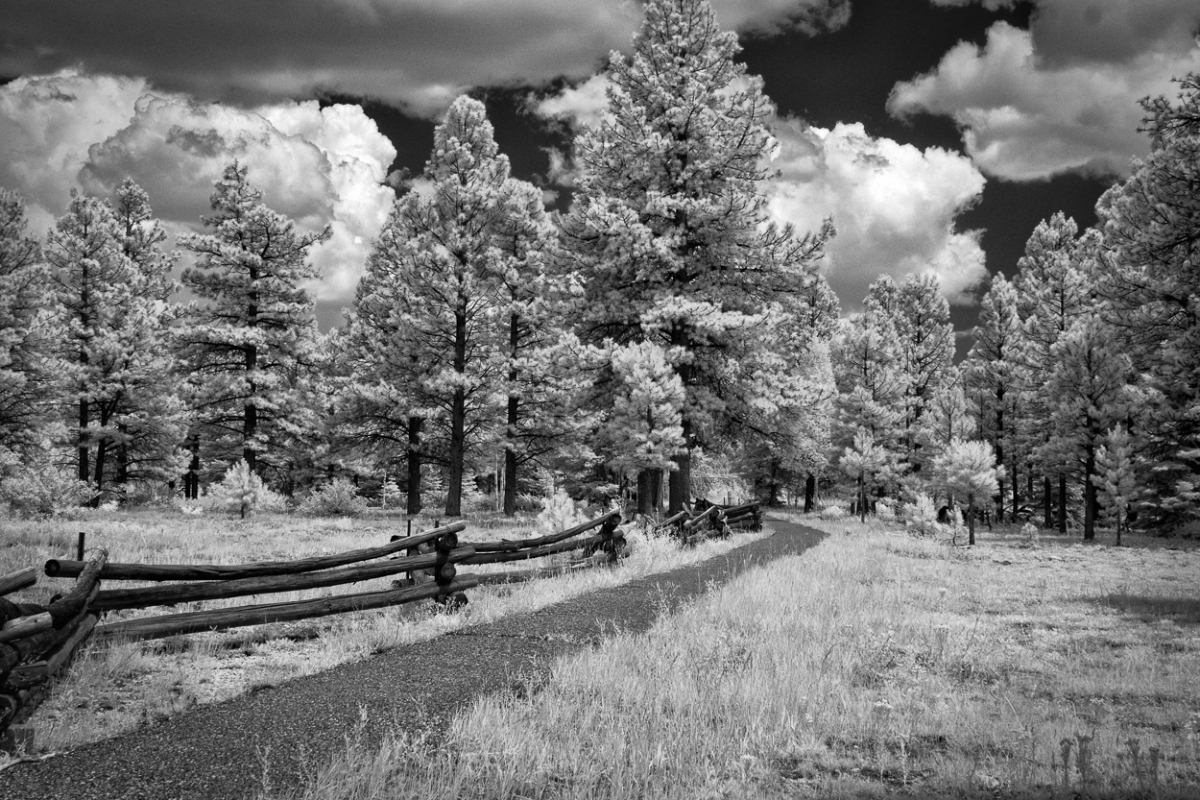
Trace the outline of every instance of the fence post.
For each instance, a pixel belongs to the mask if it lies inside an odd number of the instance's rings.
[[[83,531],[78,532],[77,553],[77,561],[83,561],[85,548],[86,533]]]

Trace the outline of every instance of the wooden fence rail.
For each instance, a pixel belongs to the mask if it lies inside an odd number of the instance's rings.
[[[614,562],[628,551],[619,511],[611,511],[567,529],[543,536],[495,542],[459,543],[458,534],[467,526],[461,521],[407,537],[394,537],[388,544],[330,555],[293,560],[232,565],[136,564],[109,562],[105,551],[97,551],[90,560],[49,559],[44,566],[46,576],[77,579],[71,589],[45,606],[12,602],[3,596],[36,584],[38,571],[31,567],[0,576],[0,732],[32,711],[49,681],[90,636],[144,639],[325,616],[351,611],[375,609],[426,599],[463,604],[465,590],[484,584],[504,583],[557,574],[569,569]],[[104,612],[189,602],[312,589],[376,579],[400,573],[415,577],[393,583],[392,589],[103,622],[98,619]],[[673,525],[687,544],[722,531],[759,525],[757,504],[726,508],[713,506],[694,514],[685,511],[664,521],[660,528]],[[581,549],[584,556],[571,564],[481,576],[457,574],[460,566],[527,561]],[[100,581],[137,580],[163,584],[149,587],[101,589]]]

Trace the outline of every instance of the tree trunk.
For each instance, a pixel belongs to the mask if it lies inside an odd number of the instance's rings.
[[[691,499],[691,452],[693,445],[692,423],[684,418],[682,425],[685,448],[684,452],[672,458],[677,468],[669,474],[668,487],[669,491],[668,506],[668,514],[674,514],[684,509]]]
[[[126,486],[129,480],[129,456],[128,433],[127,427],[124,423],[118,424],[118,431],[120,435],[120,440],[117,448],[116,465],[116,483],[122,487]]]
[[[1015,522],[1017,510],[1020,506],[1018,460],[1014,458],[1011,464],[1012,503],[1011,521]]]
[[[656,476],[653,470],[643,469],[637,475],[637,505],[638,513],[644,516],[650,516],[654,507],[654,489],[653,484]]]
[[[102,439],[98,442],[93,472],[94,478],[94,486],[96,493],[91,502],[92,507],[98,508],[100,504],[100,492],[103,487],[105,462],[107,457],[108,443],[106,439]]]
[[[199,481],[200,459],[199,436],[194,434],[190,438],[191,461],[190,460],[186,483],[185,494],[187,498],[193,500],[198,499],[199,493]]]
[[[1061,534],[1066,534],[1067,530],[1067,479],[1065,474],[1060,473],[1058,477],[1059,486],[1058,487],[1059,506],[1058,523],[1058,529]]]
[[[510,368],[508,374],[510,393],[507,399],[507,414],[504,492],[503,509],[505,516],[514,516],[516,511],[517,481],[518,464],[516,454],[516,444],[519,420],[520,400],[516,393],[516,382],[519,376],[516,367],[520,338],[520,315],[514,311],[510,315],[509,338],[509,346]]]
[[[409,416],[407,426],[408,443],[407,448],[407,457],[406,514],[415,515],[421,511],[421,466],[422,456],[421,431],[423,420],[415,416]]]
[[[80,481],[88,482],[91,477],[89,465],[89,459],[87,435],[87,429],[89,421],[89,403],[87,399],[80,399],[78,407],[78,422],[79,428],[77,440],[77,476]],[[86,365],[87,361],[86,356],[81,356],[81,363]]]
[[[810,473],[806,477],[805,486],[804,513],[811,513],[814,507],[815,502],[816,484],[816,479],[814,474]]]
[[[1043,504],[1044,520],[1043,527],[1048,530],[1054,527],[1052,508],[1052,493],[1051,482],[1049,476],[1043,474]]]
[[[861,473],[858,478],[859,497],[858,497],[860,520],[860,522],[865,523],[866,509],[866,490],[864,477]]]
[[[1095,484],[1096,477],[1095,454],[1095,446],[1087,446],[1086,451],[1084,486],[1084,523],[1083,540],[1088,541],[1094,540],[1096,520],[1098,515],[1098,488]]]
[[[449,449],[449,468],[445,514],[448,518],[461,516],[461,502],[465,464],[465,389],[460,382],[456,387],[452,398],[451,413],[451,427]],[[466,318],[466,298],[460,295],[455,314],[455,339],[454,370],[460,377],[465,373],[467,341]]]
[[[975,544],[975,517],[974,494],[968,494],[968,529],[969,535],[968,544],[972,546]]]

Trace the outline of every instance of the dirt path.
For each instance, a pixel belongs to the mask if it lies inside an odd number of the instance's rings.
[[[751,566],[807,550],[823,535],[807,526],[771,521],[776,534],[700,564],[587,594],[535,612],[465,629],[218,704],[200,707],[168,720],[37,763],[25,763],[0,772],[0,798],[28,800],[150,800],[246,798],[262,787],[264,770],[272,787],[298,785],[304,776],[345,746],[345,735],[360,727],[366,741],[375,741],[392,725],[439,734],[455,713],[476,698],[546,674],[556,658],[596,642],[617,629],[634,633],[649,628],[658,614],[727,581]]]

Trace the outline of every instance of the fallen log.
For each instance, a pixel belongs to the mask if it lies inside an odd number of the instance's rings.
[[[505,540],[498,542],[473,543],[473,545],[479,553],[508,552],[534,548],[559,542],[578,535],[599,526],[610,524],[614,528],[620,521],[621,515],[619,510],[613,510],[601,516],[572,527],[563,531],[543,536],[517,540]]]
[[[422,542],[431,541],[447,534],[463,530],[467,525],[463,522],[456,522],[408,538],[390,542],[384,545],[327,556],[319,556],[291,561],[254,563],[237,565],[164,565],[109,563],[100,571],[100,578],[112,580],[176,581],[181,580],[223,580],[296,574],[341,566],[393,554]],[[46,562],[44,569],[46,575],[53,577],[68,577],[80,574],[84,566],[84,562],[52,559]]]
[[[473,547],[467,546],[452,550],[449,554],[433,553],[396,558],[378,563],[357,565],[295,575],[271,576],[126,589],[101,590],[89,609],[95,611],[105,611],[206,600],[311,589],[364,581],[407,571],[435,567],[447,561],[459,562],[475,554]]]
[[[676,514],[662,521],[655,526],[656,529],[660,529],[677,525],[687,520],[690,516],[689,511],[683,510]]]
[[[37,571],[35,567],[28,567],[23,569],[19,570],[0,576],[0,596],[8,594],[33,585],[37,582]]]
[[[430,582],[416,586],[373,592],[327,597],[310,600],[276,603],[119,621],[97,626],[93,634],[100,637],[125,636],[136,639],[148,639],[200,632],[326,616],[345,612],[376,609],[460,592],[478,585],[476,576],[460,576],[447,585]]]

